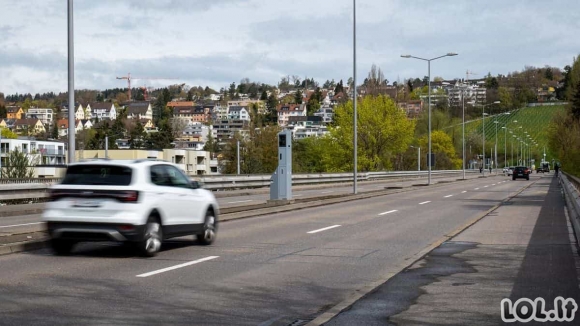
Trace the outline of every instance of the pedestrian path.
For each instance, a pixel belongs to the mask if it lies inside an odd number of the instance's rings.
[[[545,312],[554,308],[554,299],[558,297],[571,298],[580,305],[580,293],[578,275],[580,264],[577,247],[572,228],[565,212],[565,205],[557,179],[547,174],[515,197],[505,203],[451,240],[444,243],[404,272],[400,273],[325,325],[494,325],[509,324],[503,321],[501,311],[502,300],[509,299],[513,303],[522,298],[543,298],[546,304]],[[580,325],[580,314],[576,309],[574,322],[537,322],[533,320],[524,325]],[[573,303],[567,303],[565,309],[574,310]],[[522,308],[519,315],[527,310]]]

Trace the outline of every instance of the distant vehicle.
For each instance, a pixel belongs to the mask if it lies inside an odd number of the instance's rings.
[[[165,239],[193,234],[201,244],[208,245],[213,244],[217,234],[219,207],[214,195],[209,191],[201,188],[197,182],[192,180],[175,165],[167,162],[146,160],[128,161],[106,160],[75,163],[68,166],[63,182],[50,188],[50,202],[46,205],[42,220],[46,221],[51,245],[56,254],[68,254],[78,242],[93,241],[114,241],[131,243],[145,256],[153,256],[158,253]]]
[[[516,166],[513,171],[512,180],[516,180],[518,178],[524,178],[527,180],[529,180],[529,176],[531,172],[531,171],[528,167],[522,166]]]
[[[539,172],[545,173],[549,173],[550,171],[550,166],[548,162],[542,162],[536,169],[536,173],[541,173]]]
[[[507,168],[506,169],[507,176],[511,176],[513,174],[513,170],[516,168],[513,166],[511,166]]]

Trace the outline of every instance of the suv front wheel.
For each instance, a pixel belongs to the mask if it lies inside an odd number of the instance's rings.
[[[218,223],[214,213],[208,210],[206,213],[206,215],[203,227],[203,233],[197,234],[196,236],[199,243],[203,245],[211,245],[215,241],[217,234]]]

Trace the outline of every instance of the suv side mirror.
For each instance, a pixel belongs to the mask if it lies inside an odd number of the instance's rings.
[[[191,182],[191,188],[194,189],[199,189],[200,187],[199,183],[197,181],[193,180]]]

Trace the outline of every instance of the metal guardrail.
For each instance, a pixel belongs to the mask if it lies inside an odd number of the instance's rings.
[[[61,178],[38,178],[36,179],[0,179],[0,202],[4,201],[25,200],[35,201],[47,197],[47,190],[53,185],[61,181]],[[271,183],[271,175],[217,175],[212,176],[203,176],[195,178],[202,183],[204,188],[213,191],[222,191],[242,189],[251,189],[269,187]],[[347,183],[352,181],[352,173],[322,173],[320,174],[293,174],[293,185],[329,184],[334,183]],[[368,181],[387,180],[403,180],[411,178],[427,178],[428,171],[396,171],[394,172],[367,172],[358,174],[358,180],[362,182]],[[461,176],[462,170],[440,170],[436,171],[432,171],[432,178],[449,177],[454,175]],[[468,174],[479,173],[479,170],[468,170]]]
[[[580,243],[580,178],[570,175],[562,171],[559,175],[559,180],[562,187],[571,223],[574,229],[574,232],[578,243]]]

